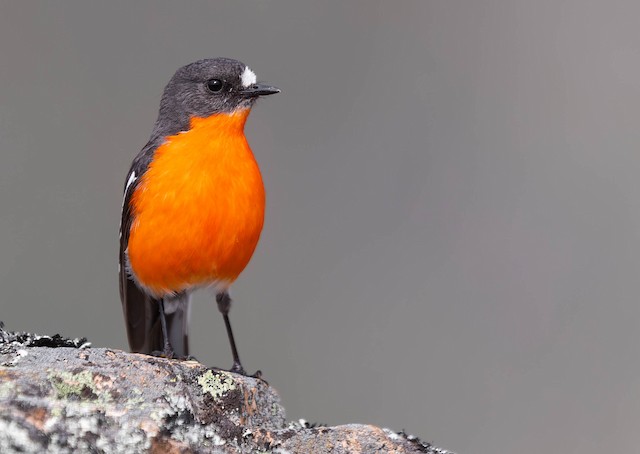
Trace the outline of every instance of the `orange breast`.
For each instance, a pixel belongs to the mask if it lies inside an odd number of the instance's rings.
[[[166,142],[157,149],[153,160],[131,198],[134,219],[131,229],[128,246],[129,263],[134,276],[142,286],[156,296],[209,284],[227,285],[235,280],[248,263],[257,244],[263,225],[265,201],[264,187],[258,166],[245,138],[243,130],[249,110],[230,115],[220,114],[204,119],[196,118],[192,120],[190,130],[167,138]]]

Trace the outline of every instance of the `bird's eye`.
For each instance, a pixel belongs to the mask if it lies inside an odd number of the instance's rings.
[[[224,84],[222,80],[218,79],[211,79],[207,81],[206,85],[208,89],[212,92],[218,92],[222,90]]]

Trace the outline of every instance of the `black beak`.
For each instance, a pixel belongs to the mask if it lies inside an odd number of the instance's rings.
[[[247,87],[242,89],[239,93],[244,97],[251,98],[279,93],[281,89],[265,84],[257,83],[259,84],[253,84]]]

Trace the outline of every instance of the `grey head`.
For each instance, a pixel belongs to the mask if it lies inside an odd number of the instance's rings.
[[[191,117],[205,118],[218,113],[231,113],[240,109],[251,108],[257,99],[261,96],[278,93],[279,89],[269,85],[257,83],[255,73],[246,65],[239,61],[227,58],[214,58],[200,60],[179,68],[166,86],[161,101],[159,115],[155,125],[151,140],[175,134],[188,129]]]

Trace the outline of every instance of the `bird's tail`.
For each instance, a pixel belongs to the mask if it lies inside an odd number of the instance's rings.
[[[140,290],[132,281],[128,279],[123,297],[123,306],[129,343],[131,351],[148,354],[155,352],[164,352],[164,342],[160,317],[160,309],[159,304],[161,300],[155,299]],[[167,332],[175,357],[185,357],[189,355],[188,331],[190,310],[190,296],[184,292],[173,297],[167,297],[163,299],[167,328]]]

